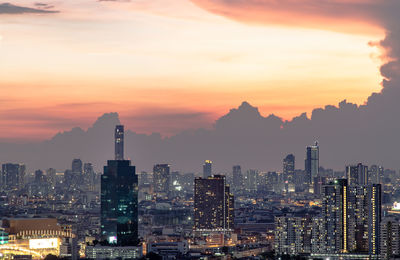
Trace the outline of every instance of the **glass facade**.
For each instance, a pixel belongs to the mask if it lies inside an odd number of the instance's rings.
[[[104,173],[101,177],[101,230],[103,238],[110,243],[122,246],[135,246],[138,242],[138,178],[136,174],[135,166],[130,166],[131,162],[128,160],[109,160],[107,164],[104,168]]]

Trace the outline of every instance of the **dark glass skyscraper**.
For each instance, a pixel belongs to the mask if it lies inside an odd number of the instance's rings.
[[[128,246],[137,245],[138,241],[138,179],[136,172],[135,166],[131,166],[130,160],[123,160],[123,146],[119,145],[116,151],[116,157],[120,160],[109,160],[104,168],[104,173],[101,177],[101,233],[103,238],[112,243],[122,246]],[[116,129],[116,139],[124,135],[119,131],[123,130],[123,126],[117,126]],[[114,142],[117,144],[117,140]]]
[[[288,154],[283,160],[283,170],[284,180],[289,182],[290,183],[294,183],[295,162],[295,156],[292,154]]]
[[[307,176],[307,178],[309,183],[313,183],[314,177],[318,176],[319,168],[319,149],[318,142],[314,142],[316,143],[312,146],[307,146],[306,153],[305,165],[305,169]]]

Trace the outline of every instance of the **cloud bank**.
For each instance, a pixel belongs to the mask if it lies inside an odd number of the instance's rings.
[[[47,10],[53,7],[43,3],[36,3],[36,5],[34,5],[38,8],[25,7],[8,3],[0,3],[0,15],[4,15],[7,14],[11,15],[33,13],[39,14],[50,13],[56,13],[59,11],[49,10]]]

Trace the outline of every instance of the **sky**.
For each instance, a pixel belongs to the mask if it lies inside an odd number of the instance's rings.
[[[167,137],[186,129],[211,128],[216,119],[246,101],[258,107],[262,115],[274,114],[286,120],[329,104],[335,105],[343,100],[362,105],[372,93],[381,91],[383,78],[379,68],[388,60],[379,42],[385,38],[386,30],[378,15],[372,14],[373,4],[388,3],[383,0],[326,0],[310,6],[310,0],[283,0],[279,3],[269,0],[123,0],[119,1],[77,0],[9,0],[5,2],[0,2],[0,140],[25,142],[48,139],[58,132],[77,126],[88,127],[103,113],[118,112],[122,121],[129,129],[141,133],[158,132]]]

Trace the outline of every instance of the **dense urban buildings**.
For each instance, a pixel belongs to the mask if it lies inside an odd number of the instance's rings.
[[[70,168],[59,170],[52,168],[28,170],[24,164],[6,163],[2,164],[0,192],[0,211],[2,223],[0,230],[0,253],[9,257],[17,258],[27,254],[34,259],[43,258],[49,254],[68,259],[86,258],[95,259],[138,259],[145,256],[167,259],[198,259],[208,257],[219,258],[223,257],[257,259],[287,258],[326,259],[394,259],[400,254],[400,222],[398,218],[400,211],[400,177],[397,172],[375,164],[370,166],[360,163],[343,167],[344,171],[336,171],[319,166],[319,148],[317,143],[308,148],[305,169],[295,169],[295,155],[291,153],[284,157],[281,171],[272,171],[235,165],[226,172],[212,171],[212,161],[207,160],[199,172],[184,172],[169,164],[157,164],[137,175],[135,166],[128,160],[124,160],[124,127],[118,124],[114,129],[115,155],[114,160],[109,160],[101,173],[96,170],[96,166],[79,158],[71,158]]]

